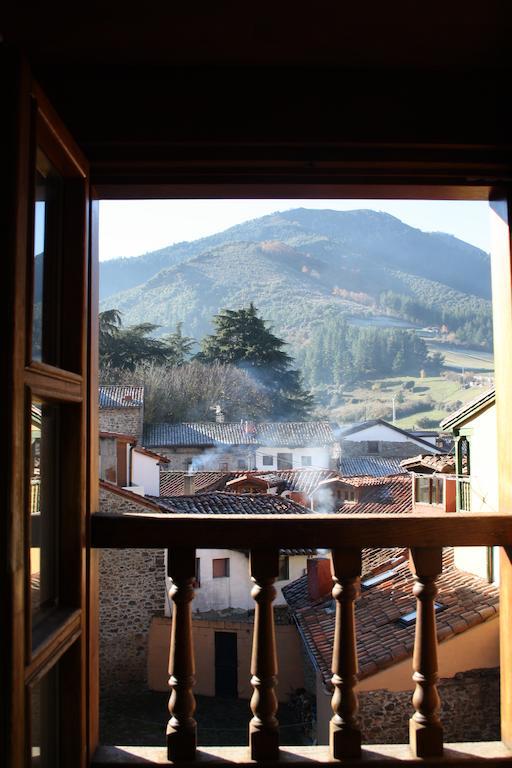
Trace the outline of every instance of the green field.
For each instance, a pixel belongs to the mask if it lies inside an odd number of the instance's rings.
[[[492,372],[494,368],[493,353],[480,350],[468,350],[439,343],[427,343],[429,351],[439,352],[445,356],[445,367],[448,369],[471,371],[477,373]]]
[[[400,427],[409,429],[418,426],[418,421],[425,417],[436,421],[436,425],[425,427],[434,429],[450,413],[443,407],[449,403],[453,409],[474,398],[488,387],[488,382],[481,386],[463,387],[460,377],[454,378],[452,373],[451,379],[444,376],[422,378],[402,376],[384,379],[378,379],[343,391],[344,405],[329,409],[329,418],[342,422],[353,422],[376,418],[383,418],[391,422],[393,396],[395,396],[396,418],[395,424]],[[413,413],[401,415],[402,410],[409,408],[412,403],[418,410]],[[409,381],[414,382],[414,387],[411,391],[404,389],[403,384]],[[404,403],[398,402],[403,395]]]

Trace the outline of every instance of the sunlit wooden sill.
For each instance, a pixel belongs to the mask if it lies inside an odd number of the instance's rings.
[[[424,759],[412,757],[408,745],[369,745],[363,749],[361,760],[349,760],[337,761],[330,758],[328,746],[281,747],[279,762],[265,761],[264,766],[287,764],[310,766],[313,762],[322,765],[332,765],[337,764],[361,766],[362,763],[369,762],[375,767],[379,764],[387,764],[398,761],[403,765],[412,765],[417,763],[454,766],[471,762],[479,764],[491,762],[495,764],[512,765],[512,752],[501,742],[470,742],[464,743],[445,744],[443,757],[439,758]],[[94,768],[105,766],[159,766],[172,764],[167,760],[165,747],[109,746],[98,747],[93,760]],[[249,758],[248,747],[203,747],[198,749],[195,763],[225,765],[254,766],[255,762]]]

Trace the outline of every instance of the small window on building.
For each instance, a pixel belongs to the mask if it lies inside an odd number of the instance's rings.
[[[396,570],[394,569],[390,569],[373,576],[371,576],[361,581],[361,586],[363,589],[367,589],[385,582],[394,577]]]
[[[284,470],[293,469],[293,453],[277,453],[277,470]]]
[[[415,623],[417,616],[417,611],[415,610],[401,616],[398,620],[397,623],[403,626],[409,626]],[[434,609],[436,613],[441,610],[443,606],[435,601],[434,605]]]
[[[375,454],[379,453],[379,445],[378,441],[368,441],[367,444],[367,450],[368,454]]]
[[[308,467],[312,466],[312,457],[310,456],[301,456],[301,466],[304,467]]]
[[[442,478],[436,477],[416,477],[415,482],[415,502],[430,505],[442,505],[444,497],[444,482]]]
[[[430,504],[430,489],[431,481],[429,477],[416,477],[415,482],[415,502],[419,503]]]
[[[221,462],[219,465],[219,470],[225,472],[227,472],[229,467],[227,462]]]
[[[201,584],[200,583],[200,558],[196,558],[195,563],[195,578],[194,587],[196,588],[200,588]]]
[[[279,569],[278,580],[289,580],[289,557],[285,555],[281,555],[279,558]]]
[[[212,574],[213,578],[229,577],[230,573],[229,558],[220,558],[212,560]]]
[[[436,504],[441,505],[443,504],[443,494],[444,484],[442,478],[434,478],[432,482],[432,504]]]
[[[262,460],[263,467],[264,466],[273,466],[274,462],[274,459],[272,455],[263,455]]]
[[[246,461],[242,459],[238,459],[237,466],[238,469],[241,470],[246,470],[247,468],[247,463]]]

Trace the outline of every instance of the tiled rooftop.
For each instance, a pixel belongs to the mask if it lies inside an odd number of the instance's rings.
[[[400,459],[391,457],[369,456],[362,456],[360,457],[349,457],[340,459],[340,474],[346,477],[362,475],[379,477],[403,473],[406,471],[401,465]]]
[[[286,498],[267,494],[233,494],[222,492],[211,492],[197,494],[190,496],[150,497],[163,511],[172,513],[205,514],[211,515],[220,514],[242,514],[247,515],[270,514],[303,514],[311,512],[307,508]]]
[[[407,513],[412,512],[412,479],[409,474],[380,478],[357,478],[357,485],[362,486],[359,500],[355,502],[345,502],[338,508],[338,512],[346,514],[376,514]],[[356,478],[348,478],[349,482]]]
[[[296,447],[331,445],[336,442],[334,430],[336,426],[326,421],[308,422],[259,423],[255,424],[243,422],[222,423],[212,422],[171,424],[166,423],[146,425],[144,432],[144,445],[148,447],[178,446],[249,445]]]
[[[258,470],[252,471],[238,470],[229,472],[213,471],[200,471],[193,473],[195,492],[225,488],[229,490],[227,483],[244,477],[248,478],[252,476],[268,481],[269,487],[274,487],[279,484],[283,484],[283,490],[298,491],[308,494],[312,493],[321,481],[339,475],[333,470],[296,469],[294,470]],[[162,496],[173,495],[182,495],[184,491],[184,479],[185,472],[171,471],[161,472],[160,479],[160,492]]]
[[[441,454],[437,455],[427,454],[420,454],[417,456],[405,459],[401,461],[402,468],[410,472],[414,472],[421,473],[422,471],[439,473],[454,474],[456,470],[455,461],[455,456],[450,454]]]
[[[399,617],[416,609],[416,601],[412,593],[413,579],[408,564],[404,562],[395,568],[392,576],[386,581],[362,591],[355,608],[357,643],[360,679],[367,677],[412,655],[414,642],[415,624],[405,627],[397,623]],[[443,607],[436,615],[438,640],[442,642],[496,616],[498,612],[499,594],[497,587],[476,576],[461,571],[453,565],[453,549],[444,551],[444,572],[436,581],[439,591],[436,601]],[[307,586],[307,575],[283,588],[283,593],[292,610],[310,654],[321,674],[326,685],[330,686],[332,649],[334,636],[335,615],[332,611],[333,602],[330,594],[313,603],[309,596]]]
[[[207,490],[215,490],[218,488],[223,487],[226,481],[232,479],[233,473],[228,473],[217,471],[198,471],[193,474],[195,492],[203,492]],[[185,494],[184,479],[187,472],[179,471],[162,471],[160,474],[160,496],[179,496]]]
[[[109,385],[99,387],[99,408],[106,408],[139,407],[143,405],[144,399],[144,387],[140,386],[131,386]]]
[[[409,431],[402,429],[391,423],[379,418],[356,424],[352,426],[346,425],[341,425],[339,432],[339,436],[342,440],[352,435],[366,430],[372,427],[379,426],[387,428],[391,434],[394,432],[402,437],[404,436],[411,441],[429,448],[435,452],[437,448],[423,438],[416,435]]]

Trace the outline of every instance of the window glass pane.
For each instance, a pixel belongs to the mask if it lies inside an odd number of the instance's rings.
[[[277,469],[280,470],[293,469],[293,455],[290,453],[277,453]]]
[[[212,559],[212,574],[213,578],[228,577],[229,575],[229,558],[221,558],[217,559]]]
[[[279,569],[278,580],[289,580],[289,560],[288,556],[279,556]]]
[[[415,497],[416,502],[430,504],[430,488],[431,482],[430,478],[419,477],[416,478]]]
[[[58,528],[57,468],[58,432],[59,411],[56,405],[33,400],[31,404],[31,434],[30,489],[30,564],[32,617],[33,629],[57,605],[57,586],[58,550],[57,546]]]
[[[34,235],[32,345],[32,359],[58,365],[59,361],[59,314],[60,264],[62,216],[63,181],[43,153],[38,153],[35,187]]]
[[[56,664],[42,679],[32,687],[30,698],[31,722],[31,765],[40,768],[58,768],[59,762],[59,754],[58,743],[59,739],[58,728],[59,694],[59,664]]]
[[[437,478],[434,482],[433,487],[433,503],[441,505],[443,502],[443,481],[441,478]]]
[[[273,456],[271,455],[263,455],[262,460],[263,467],[264,466],[273,466]]]

